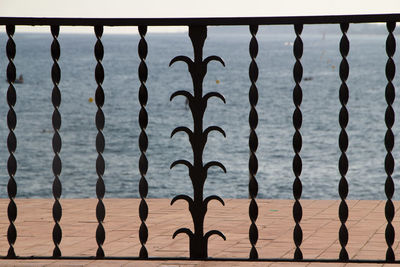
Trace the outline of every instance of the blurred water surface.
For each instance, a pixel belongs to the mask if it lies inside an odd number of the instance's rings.
[[[210,133],[204,156],[205,161],[219,160],[227,167],[226,175],[219,168],[210,168],[204,194],[216,194],[225,198],[246,198],[248,194],[248,118],[249,110],[248,93],[250,84],[248,73],[250,59],[248,50],[250,35],[246,27],[225,30],[221,28],[211,28],[204,49],[204,56],[217,55],[223,58],[226,64],[225,68],[218,63],[210,63],[204,83],[204,92],[217,91],[226,96],[226,105],[217,99],[210,99],[204,119],[204,126],[217,125],[225,130],[227,138],[217,133]],[[333,199],[338,198],[337,188],[340,177],[337,166],[340,153],[338,145],[339,128],[338,115],[341,106],[338,97],[340,82],[338,71],[341,58],[339,51],[340,30],[338,25],[330,27],[305,26],[303,32],[304,52],[302,60],[306,81],[302,81],[303,97],[301,108],[303,115],[302,135],[303,145],[301,152],[303,167],[301,178],[303,185],[303,198],[316,198]],[[385,148],[383,142],[386,130],[384,119],[386,106],[385,95],[386,77],[385,26],[368,27],[365,31],[352,24],[348,34],[351,46],[348,58],[350,66],[349,86],[350,96],[348,107],[350,119],[347,129],[349,137],[348,159],[349,199],[385,199],[384,188],[386,176],[384,169]],[[172,197],[181,193],[193,194],[186,167],[180,166],[170,170],[169,166],[176,159],[193,159],[187,136],[181,132],[170,139],[171,131],[177,126],[192,126],[192,119],[184,99],[179,97],[170,102],[170,95],[177,90],[192,90],[192,83],[186,65],[179,62],[168,68],[169,60],[178,55],[192,56],[192,48],[187,33],[149,33],[146,38],[149,46],[147,61],[149,72],[147,84],[149,95],[148,104],[149,124],[147,130],[149,145],[147,153],[149,168],[147,175],[149,186],[149,197]],[[257,132],[259,140],[258,163],[259,198],[292,198],[292,185],[294,178],[292,170],[293,103],[292,94],[294,85],[292,70],[295,61],[292,50],[295,36],[291,26],[261,27],[258,33],[259,52],[257,59],[260,74],[257,83],[259,91],[258,111],[259,121]],[[18,33],[18,27],[15,36],[17,51],[15,62],[18,74],[24,74],[25,84],[16,84],[17,96],[16,110],[18,121],[15,132],[18,140],[16,154],[18,169],[15,178],[18,185],[18,197],[51,197],[53,152],[51,142],[53,134],[51,119],[53,108],[51,101],[52,83],[50,73],[52,62],[50,54],[51,34]],[[96,174],[95,165],[97,154],[95,148],[96,129],[94,121],[97,106],[87,100],[95,94],[94,70],[96,63],[93,50],[96,39],[94,34],[63,34],[62,27],[60,35],[61,55],[59,62],[62,73],[60,85],[62,100],[60,110],[62,117],[61,135],[63,143],[60,156],[63,164],[61,179],[63,187],[62,197],[75,198],[95,197]],[[139,60],[137,53],[138,35],[103,35],[105,79],[103,85],[105,92],[104,112],[106,119],[104,131],[106,142],[104,156],[106,163],[105,179],[107,197],[138,197],[139,161],[138,137],[140,130],[137,119],[140,106],[137,98],[139,85],[137,71]],[[8,174],[6,165],[8,156],[6,143],[8,132],[6,121],[8,106],[6,100],[7,83],[5,74],[8,61],[5,55],[6,34],[1,33],[0,41],[0,197],[7,197]],[[400,179],[397,164],[393,176],[397,187]],[[396,143],[393,153],[397,163],[400,151]],[[394,131],[397,140],[400,127],[395,122]],[[395,100],[394,109],[398,114],[399,104]],[[393,83],[399,88],[398,75]]]

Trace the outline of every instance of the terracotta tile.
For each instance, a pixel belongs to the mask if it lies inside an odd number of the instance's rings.
[[[248,217],[249,199],[225,199],[226,207],[211,201],[205,222],[205,230],[217,229],[223,232],[227,238],[226,242],[216,236],[209,239],[209,255],[213,257],[247,258],[251,247],[248,236],[250,221]],[[349,241],[346,248],[351,258],[360,259],[384,259],[386,251],[385,232],[387,223],[384,214],[384,201],[348,200],[349,218],[346,223],[349,233]],[[151,256],[185,257],[189,255],[189,242],[187,236],[181,235],[172,240],[172,235],[176,229],[183,227],[194,228],[186,203],[179,201],[171,207],[169,199],[147,199],[150,211],[146,224],[149,231],[148,241],[145,245]],[[301,200],[304,214],[300,224],[303,231],[303,241],[301,247],[305,258],[324,258],[335,259],[339,257],[340,246],[338,239],[340,224],[338,216],[339,200]],[[294,250],[293,235],[294,222],[292,216],[293,200],[270,200],[258,199],[259,215],[256,223],[259,231],[259,239],[256,246],[261,258],[292,258]],[[18,236],[15,248],[19,255],[51,255],[54,246],[52,240],[52,230],[54,226],[51,211],[54,199],[17,199],[18,217],[16,224]],[[105,199],[106,213],[104,224],[106,232],[106,239],[103,247],[107,256],[137,256],[140,249],[139,232],[140,222],[137,209],[140,199]],[[94,256],[97,248],[95,237],[97,223],[95,215],[96,199],[62,199],[63,215],[61,222],[63,237],[60,247],[64,256]],[[185,261],[174,262],[168,261],[110,261],[113,266],[142,266],[155,266],[177,264],[181,266],[245,266],[285,266],[286,262],[217,262]],[[4,215],[0,220],[0,248],[0,255],[6,255],[8,247],[6,233],[9,223]],[[60,264],[68,266],[106,265],[108,261],[45,261],[53,266]],[[400,238],[397,234],[393,247],[397,255],[400,248]],[[395,229],[400,228],[400,220],[397,215],[393,223]],[[7,207],[8,199],[0,200],[0,207]],[[396,210],[400,211],[400,202],[394,201]],[[290,266],[305,266],[304,263],[291,263]],[[25,264],[29,261],[12,261],[15,263]],[[308,266],[320,266],[317,262]],[[319,264],[323,266],[335,266],[331,264]],[[1,265],[9,261],[0,260]]]
[[[313,262],[306,266],[315,267],[341,267],[348,266],[344,263],[317,263]]]
[[[59,267],[63,266],[70,267],[96,266],[97,262],[96,262],[92,260],[69,260],[67,261],[57,261],[50,264],[49,267]]]

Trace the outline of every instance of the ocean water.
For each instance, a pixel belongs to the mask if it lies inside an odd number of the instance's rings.
[[[248,118],[249,110],[248,93],[250,85],[248,70],[250,59],[248,50],[250,35],[246,27],[210,28],[203,55],[219,55],[227,63],[225,68],[218,63],[210,63],[204,83],[204,92],[217,91],[225,96],[226,104],[217,99],[210,99],[204,119],[204,126],[217,125],[226,130],[226,139],[218,133],[210,133],[204,156],[204,161],[219,160],[227,167],[226,175],[219,168],[211,168],[205,186],[205,194],[216,194],[224,198],[246,198],[248,194]],[[349,170],[347,175],[350,199],[385,199],[384,188],[386,176],[384,169],[385,148],[384,139],[386,128],[384,121],[386,105],[385,97],[386,31],[382,25],[366,27],[351,25],[348,35],[350,42],[350,52],[348,58],[350,69],[348,84],[350,91],[348,107],[350,118],[347,130],[349,137]],[[302,61],[305,76],[312,80],[302,81],[303,97],[301,108],[303,115],[302,133],[303,145],[300,155],[303,161],[302,181],[303,185],[302,198],[338,199],[338,161],[340,154],[338,143],[339,131],[338,115],[341,106],[338,97],[340,82],[338,71],[341,58],[338,47],[341,36],[339,26],[305,26],[303,32],[304,51]],[[192,118],[181,96],[169,102],[170,95],[177,90],[192,90],[192,83],[186,65],[178,62],[169,68],[169,60],[178,55],[193,56],[192,48],[187,33],[147,33],[149,52],[147,59],[149,74],[147,85],[149,93],[148,105],[149,123],[147,130],[149,145],[147,153],[149,168],[146,178],[149,184],[149,197],[171,197],[184,193],[192,195],[192,188],[186,167],[180,166],[170,170],[169,165],[176,159],[193,160],[187,136],[181,132],[170,139],[171,131],[178,126],[192,127]],[[291,26],[265,27],[258,31],[259,54],[257,58],[259,99],[257,107],[259,118],[257,133],[259,140],[257,155],[259,162],[258,181],[260,198],[292,198],[292,185],[294,178],[292,167],[293,152],[292,145],[293,128],[292,119],[294,108],[292,97],[294,84],[292,70],[295,61],[291,47],[295,37]],[[18,146],[15,154],[18,161],[18,169],[15,177],[18,187],[17,197],[39,198],[52,196],[51,190],[53,178],[51,166],[53,157],[51,116],[53,111],[51,100],[52,83],[50,73],[52,62],[50,54],[51,35],[42,33],[19,33],[18,28],[15,37],[17,51],[15,62],[18,74],[24,74],[25,83],[15,85],[17,92],[16,110],[18,122],[15,132],[18,140]],[[94,95],[96,88],[94,73],[96,62],[93,51],[96,40],[94,34],[77,34],[63,33],[62,27],[59,39],[61,47],[60,67],[62,73],[60,87],[62,94],[61,112],[62,124],[60,132],[62,139],[61,157],[63,166],[60,178],[63,186],[62,197],[69,198],[95,197],[96,174],[95,167],[96,156],[95,139],[97,132],[94,121],[97,106],[87,100]],[[104,131],[106,142],[104,156],[106,163],[104,178],[106,186],[106,197],[138,197],[139,161],[138,137],[140,132],[138,121],[139,104],[138,99],[139,80],[137,72],[139,61],[137,53],[138,34],[127,35],[107,34],[103,36],[105,79],[103,85],[105,93],[104,111],[106,120]],[[6,165],[8,156],[6,143],[8,132],[6,121],[8,106],[6,100],[7,85],[5,73],[8,61],[5,52],[7,37],[4,32],[0,34],[0,197],[7,197],[8,174]],[[396,163],[394,174],[395,186],[399,186],[399,148],[396,142],[393,152]],[[400,135],[397,121],[393,129],[397,141]],[[393,82],[398,89],[400,83],[398,74]],[[399,114],[399,105],[396,99],[393,110]],[[399,57],[395,55],[395,63],[399,64]],[[396,191],[395,198],[400,199]]]

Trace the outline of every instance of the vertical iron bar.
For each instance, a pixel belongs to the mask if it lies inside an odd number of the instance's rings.
[[[61,125],[61,115],[58,109],[61,103],[61,93],[58,86],[61,78],[61,71],[58,62],[60,55],[60,46],[58,40],[59,31],[60,27],[58,26],[51,26],[51,33],[53,37],[53,41],[51,45],[51,55],[53,60],[53,64],[51,72],[52,80],[54,86],[52,93],[52,103],[54,107],[54,111],[52,117],[52,122],[54,133],[52,143],[54,154],[52,168],[54,176],[53,187],[52,186],[54,201],[52,213],[53,213],[53,219],[55,223],[52,234],[53,242],[55,246],[53,252],[53,257],[57,258],[62,256],[59,246],[62,238],[62,231],[59,223],[62,216],[62,208],[59,200],[62,192],[62,185],[59,177],[61,173],[62,163],[59,155],[62,145],[62,141],[59,132]]]
[[[141,247],[139,257],[144,259],[148,257],[148,252],[145,246],[148,238],[148,229],[145,222],[148,216],[148,206],[145,199],[146,199],[148,192],[148,184],[145,176],[148,169],[148,161],[146,155],[146,151],[148,147],[148,138],[145,130],[148,124],[148,115],[146,110],[146,106],[148,99],[148,93],[146,85],[148,74],[148,69],[146,63],[146,59],[148,51],[147,43],[145,37],[147,30],[147,26],[139,26],[138,29],[141,38],[138,47],[138,52],[140,60],[141,61],[139,66],[138,73],[139,79],[141,83],[138,96],[141,107],[139,115],[139,123],[141,130],[139,138],[139,147],[141,154],[139,161],[139,170],[141,177],[139,184],[139,191],[141,199],[139,210],[139,215],[141,222],[139,232],[139,236]]]
[[[338,211],[341,224],[339,232],[339,241],[341,246],[341,250],[339,256],[339,260],[344,262],[349,260],[348,251],[347,253],[346,247],[348,240],[348,231],[346,226],[346,222],[348,218],[348,207],[346,201],[348,193],[348,183],[346,179],[346,175],[348,170],[348,159],[346,153],[348,146],[348,137],[346,129],[349,119],[348,111],[346,107],[349,97],[349,90],[346,81],[349,75],[349,65],[346,58],[349,52],[350,45],[346,34],[349,27],[349,23],[342,23],[340,26],[342,33],[342,37],[340,41],[340,51],[342,58],[340,65],[339,74],[342,83],[341,84],[339,94],[339,99],[342,106],[339,115],[339,122],[341,129],[339,137],[339,146],[341,153],[339,160],[338,166],[341,177],[338,189],[341,200]]]
[[[96,125],[98,132],[96,138],[96,148],[98,155],[96,162],[96,170],[98,177],[96,185],[96,194],[98,199],[98,203],[96,209],[96,214],[98,225],[96,232],[96,240],[98,247],[96,254],[96,258],[104,258],[105,255],[102,246],[105,239],[105,230],[103,224],[105,216],[105,207],[103,201],[105,193],[105,186],[103,178],[105,167],[105,162],[102,154],[104,151],[105,143],[105,139],[102,131],[105,123],[105,118],[102,109],[104,102],[104,92],[102,86],[104,79],[104,69],[102,65],[102,61],[104,54],[104,49],[101,40],[103,32],[103,26],[97,24],[94,28],[97,40],[94,52],[97,63],[95,71],[95,78],[97,85],[95,96],[95,101],[98,108],[95,119]]]
[[[250,25],[250,32],[252,36],[249,47],[249,50],[251,61],[249,68],[249,77],[251,82],[251,86],[249,92],[249,100],[251,108],[249,116],[249,124],[250,128],[249,145],[250,152],[249,165],[249,195],[251,199],[249,210],[249,216],[251,221],[251,225],[249,231],[249,238],[251,245],[251,249],[249,257],[251,259],[258,259],[258,253],[255,246],[258,240],[258,229],[256,225],[256,221],[258,216],[258,206],[256,200],[258,192],[258,183],[256,177],[258,166],[258,160],[256,155],[256,151],[258,146],[258,138],[256,133],[256,129],[258,124],[258,116],[256,108],[258,100],[258,90],[256,84],[258,77],[258,67],[255,60],[258,53],[258,43],[256,37],[258,29],[258,25]]]
[[[14,199],[17,193],[17,185],[14,177],[17,169],[17,161],[14,155],[17,145],[17,139],[14,132],[17,122],[17,117],[14,108],[17,96],[14,84],[16,77],[16,68],[13,61],[16,53],[16,46],[13,37],[15,30],[15,25],[7,25],[6,30],[8,37],[6,48],[6,52],[9,62],[7,68],[7,80],[9,84],[7,95],[7,102],[9,106],[9,110],[7,116],[7,125],[9,129],[9,134],[7,140],[7,145],[9,152],[9,156],[7,164],[7,168],[9,176],[9,179],[7,187],[8,195],[10,201],[8,207],[8,218],[10,222],[7,233],[7,238],[9,245],[7,256],[7,258],[15,258],[16,256],[14,249],[14,245],[17,237],[17,231],[14,223],[17,217],[17,207]]]
[[[386,42],[386,51],[388,58],[385,71],[386,77],[388,82],[386,87],[385,94],[386,101],[388,105],[385,114],[385,123],[387,127],[385,138],[385,146],[387,153],[385,160],[385,171],[387,175],[385,186],[385,193],[387,197],[385,208],[385,215],[387,222],[385,233],[386,242],[388,247],[386,253],[386,261],[391,262],[395,262],[395,255],[392,246],[394,242],[395,232],[392,222],[395,214],[395,211],[392,199],[395,189],[392,177],[395,163],[391,152],[394,146],[395,138],[392,130],[395,120],[395,113],[392,106],[395,99],[395,88],[392,82],[395,75],[395,64],[393,58],[396,48],[396,42],[393,33],[396,26],[396,22],[387,22],[387,29],[389,33]]]
[[[293,194],[295,201],[293,208],[293,216],[295,223],[295,227],[293,233],[293,237],[296,248],[294,254],[294,260],[303,260],[303,255],[300,246],[302,242],[303,236],[302,230],[300,224],[302,217],[302,207],[299,201],[302,193],[302,185],[300,177],[302,170],[302,161],[299,154],[302,146],[302,137],[300,131],[302,123],[302,114],[300,108],[302,100],[302,90],[300,84],[303,73],[303,68],[300,60],[303,53],[303,43],[300,36],[303,28],[303,24],[295,24],[294,29],[296,34],[296,38],[294,43],[293,52],[296,59],[296,62],[293,69],[294,80],[296,84],[293,91],[293,100],[295,107],[293,115],[293,125],[295,129],[295,132],[293,136],[293,147],[295,154],[292,164],[293,171],[295,175],[295,179],[293,185]]]
[[[210,167],[215,166],[219,167],[226,173],[225,167],[220,162],[212,161],[204,164],[203,159],[203,154],[205,146],[207,142],[208,133],[214,130],[219,132],[225,136],[225,132],[219,126],[210,126],[204,130],[203,127],[203,117],[207,106],[207,102],[210,97],[219,97],[225,104],[225,99],[220,93],[214,92],[209,92],[203,96],[203,81],[207,71],[207,64],[214,59],[224,65],[223,60],[217,56],[209,56],[203,60],[203,49],[204,43],[207,37],[207,26],[202,26],[189,26],[189,34],[194,50],[194,61],[185,56],[178,56],[171,60],[170,65],[178,61],[182,61],[187,64],[193,83],[193,95],[187,91],[178,91],[172,94],[171,100],[178,95],[182,95],[186,97],[193,117],[193,131],[186,127],[178,127],[173,130],[171,137],[176,133],[181,131],[186,132],[189,137],[193,153],[193,164],[185,160],[177,160],[171,164],[171,168],[179,164],[187,166],[189,170],[189,175],[192,182],[193,190],[193,199],[187,195],[178,195],[172,199],[171,205],[177,200],[182,199],[188,202],[189,208],[193,220],[194,232],[187,228],[179,228],[173,235],[173,239],[178,234],[185,233],[189,236],[190,256],[191,259],[204,259],[208,257],[208,240],[211,235],[218,235],[225,240],[225,236],[219,230],[210,230],[204,234],[204,221],[209,201],[213,200],[217,200],[224,205],[224,201],[219,197],[214,195],[203,198],[204,185],[207,178],[207,172]]]

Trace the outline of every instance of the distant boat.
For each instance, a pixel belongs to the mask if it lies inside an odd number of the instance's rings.
[[[13,82],[16,83],[23,83],[24,81],[23,76],[21,73],[18,78]]]
[[[15,79],[14,83],[19,83],[19,84],[24,82],[23,75],[21,75],[23,74],[19,75],[19,77]],[[7,82],[8,82],[7,78],[6,81]]]

